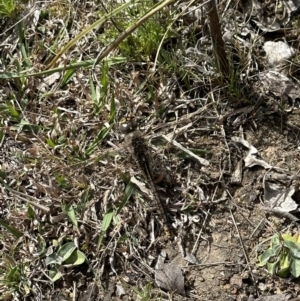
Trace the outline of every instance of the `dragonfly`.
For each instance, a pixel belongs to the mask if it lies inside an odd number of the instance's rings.
[[[170,235],[172,231],[172,228],[167,214],[166,205],[160,196],[156,187],[159,183],[167,186],[171,186],[172,181],[172,177],[165,167],[162,161],[158,156],[156,157],[153,156],[150,148],[147,143],[143,133],[139,131],[134,131],[126,135],[126,144],[130,144],[135,158],[137,162],[154,197],[155,206],[157,209],[159,218],[163,221],[166,233]]]
[[[146,191],[146,195],[150,196],[150,200],[155,203],[153,204],[157,211],[156,215],[161,222],[162,220],[164,229],[167,233],[168,237],[172,231],[170,220],[167,213],[166,202],[160,197],[161,193],[157,187],[159,186],[164,188],[169,195],[170,189],[174,184],[173,178],[168,170],[164,167],[163,160],[158,156],[152,154],[152,150],[145,138],[144,139],[145,134],[138,130],[134,130],[133,131],[131,127],[127,132],[125,138],[125,145],[130,149],[133,156],[145,180],[145,182],[148,187],[148,194]]]

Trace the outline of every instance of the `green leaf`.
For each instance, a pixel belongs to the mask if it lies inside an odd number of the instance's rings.
[[[5,179],[6,179],[6,174],[5,170],[0,169],[0,178]]]
[[[69,258],[72,254],[76,248],[74,242],[69,242],[65,244],[58,250],[57,254],[62,258],[62,262],[63,262]]]
[[[15,228],[9,225],[2,220],[0,218],[0,225],[1,225],[6,229],[13,235],[17,238],[19,238],[23,236],[23,233],[19,231]]]
[[[107,230],[109,227],[111,223],[112,219],[114,215],[114,211],[111,207],[106,213],[104,216],[103,222],[102,225],[102,231],[107,231]]]
[[[290,253],[286,251],[282,251],[284,252],[281,252],[280,256],[279,261],[280,268],[284,268],[284,269],[289,267],[290,263]]]
[[[17,266],[13,266],[15,267],[11,268],[5,277],[9,282],[17,282],[17,284],[20,280],[21,275],[20,268]]]
[[[277,261],[273,263],[269,263],[268,261],[267,265],[267,269],[269,272],[270,273],[273,275],[277,274],[276,273],[276,271],[278,263]]]
[[[34,124],[29,123],[26,119],[21,119],[20,123],[20,127],[21,125],[22,131],[28,131],[32,132],[37,133],[39,130],[44,128],[45,127]]]
[[[29,203],[27,206],[27,214],[30,219],[34,219],[35,215],[35,213],[31,205]]]
[[[72,205],[67,205],[66,208],[67,214],[73,224],[76,228],[79,233],[79,231],[78,225],[74,209]]]
[[[282,234],[282,237],[284,241],[291,241],[295,242],[294,236],[293,238],[291,235],[287,234]]]
[[[293,236],[293,240],[296,244],[300,244],[300,237],[299,233],[297,233]]]
[[[273,250],[272,248],[267,249],[263,254],[258,257],[259,262],[258,266],[263,267],[261,266],[265,266],[268,262],[268,261],[272,260],[272,258],[277,256],[281,248],[281,246],[279,245],[275,246],[274,246]]]
[[[58,240],[57,239],[53,239],[52,242],[52,244],[55,248],[59,246],[60,244]]]
[[[281,244],[278,234],[276,234],[272,237],[271,242],[271,248],[273,248],[273,247],[278,245]]]
[[[114,97],[114,93],[111,98],[110,114],[110,118],[109,123],[112,124],[114,123],[114,121],[116,113],[116,106]]]
[[[5,137],[4,132],[2,128],[2,124],[0,124],[0,147],[2,145],[4,138]]]
[[[76,70],[75,68],[73,69],[66,70],[66,71],[62,79],[62,81],[60,87],[63,88],[73,76],[75,74]],[[75,59],[74,61],[71,62],[73,63],[75,62],[76,63]]]
[[[282,252],[280,256],[279,265],[279,270],[277,271],[277,275],[284,278],[288,276],[289,274],[289,270],[291,261],[291,257],[289,253],[287,252]]]
[[[96,106],[97,107],[98,107],[100,103],[99,102],[100,97],[95,88],[91,74],[89,80],[89,81],[91,93],[91,98],[94,103]]]
[[[300,261],[299,259],[291,258],[290,271],[292,275],[296,278],[298,278],[300,275]]]
[[[61,272],[56,268],[54,267],[55,268],[51,268],[49,271],[49,276],[53,282],[54,282],[60,279],[62,276]]]
[[[108,86],[108,72],[109,70],[107,61],[103,61],[102,68],[101,86],[100,95],[100,100],[102,104],[105,104],[106,96],[107,98]]]
[[[7,103],[8,108],[10,112],[13,117],[18,118],[19,116],[19,114],[17,110],[9,103]]]
[[[63,259],[62,257],[58,256],[58,254],[57,253],[53,253],[48,256],[47,256],[45,260],[45,264],[48,265],[52,264],[59,265],[59,266],[62,265]]]
[[[55,174],[54,175],[56,180],[59,187],[62,188],[69,189],[70,187],[70,186],[63,175]]]
[[[86,258],[85,254],[78,250],[75,250],[67,260],[65,260],[63,264],[66,265],[72,265],[74,266],[82,264],[85,262]]]
[[[46,141],[48,145],[52,148],[54,148],[56,145],[51,139],[47,138]]]
[[[120,205],[119,204],[116,214],[117,216],[123,208],[131,197],[136,189],[135,185],[131,182],[129,182],[126,186],[125,190],[124,195],[122,198]]]
[[[110,225],[113,217],[114,215],[114,211],[111,207],[105,214],[103,219],[101,232],[99,237],[98,242],[97,248],[99,249],[102,243],[104,237],[106,233],[106,232]]]
[[[98,133],[96,138],[85,152],[86,157],[87,156],[91,154],[98,145],[98,144],[102,142],[103,138],[104,139],[111,129],[113,125],[111,125],[108,127],[104,126]]]
[[[284,244],[284,246],[288,248],[291,253],[292,256],[297,259],[300,259],[300,251],[297,244],[292,241],[285,241]]]
[[[280,269],[279,271],[278,269],[277,275],[282,278],[287,278],[290,274],[290,273],[289,269]]]
[[[261,266],[267,265],[267,270],[272,274],[276,274],[281,277],[287,277],[290,273],[296,278],[300,276],[300,246],[299,237],[297,234],[293,236],[288,234],[284,234],[280,235],[277,234],[272,237],[271,242],[271,248],[265,251],[262,255],[258,257],[259,263],[258,265]]]

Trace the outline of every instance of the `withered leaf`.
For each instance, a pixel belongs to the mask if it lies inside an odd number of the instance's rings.
[[[179,266],[175,263],[172,263],[168,264],[162,264],[159,269],[156,270],[155,275],[155,281],[157,285],[161,288],[171,292],[176,292],[184,296],[185,296],[184,279],[182,272]]]

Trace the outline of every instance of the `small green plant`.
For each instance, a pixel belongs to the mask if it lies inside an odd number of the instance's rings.
[[[85,254],[78,250],[74,242],[68,242],[61,246],[60,246],[56,252],[54,252],[46,258],[45,263],[50,266],[49,271],[49,276],[53,282],[54,282],[58,280],[62,277],[62,275],[60,267],[63,266],[68,267],[75,266],[83,264],[86,260]]]
[[[22,263],[17,263],[14,258],[7,254],[4,254],[1,256],[2,264],[0,271],[0,291],[5,291],[5,294],[7,297],[16,292],[24,296],[30,294],[30,282],[25,272],[27,267]]]
[[[147,61],[150,60],[150,57],[155,55],[161,41],[165,33],[166,24],[162,25],[159,21],[162,19],[166,18],[164,10],[160,10],[159,14],[146,19],[147,21],[136,28],[136,29],[132,34],[127,36],[118,46],[122,56],[140,58]],[[108,28],[102,36],[98,38],[109,44],[121,34],[119,33],[125,31],[143,18],[145,15],[154,10],[157,4],[153,5],[153,0],[147,0],[145,1],[137,2],[122,11],[122,17],[117,16],[113,20],[117,26]],[[102,11],[99,15],[103,15]]]
[[[267,270],[272,274],[276,274],[280,277],[286,277],[290,274],[296,278],[300,276],[300,236],[298,233],[293,236],[286,234],[281,234],[283,235],[276,234],[272,237],[271,242],[270,248],[266,250],[263,254],[258,257],[259,263],[257,264],[261,267],[266,266]]]
[[[148,301],[151,300],[151,296],[152,284],[150,281],[144,288],[141,289],[143,290],[138,290],[137,288],[133,288],[133,289],[137,295],[138,295],[140,300],[144,301]]]
[[[13,16],[14,13],[16,9],[16,4],[14,0],[0,0],[0,15],[4,17],[9,17]]]

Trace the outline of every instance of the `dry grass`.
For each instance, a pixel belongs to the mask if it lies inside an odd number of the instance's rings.
[[[243,106],[259,106],[257,95],[262,92],[256,85],[255,75],[264,66],[259,64],[261,54],[258,49],[261,43],[259,34],[251,43],[240,44],[234,37],[228,44],[231,75],[225,80],[214,62],[214,52],[209,41],[199,41],[200,37],[208,37],[205,20],[196,18],[197,9],[202,9],[203,5],[197,2],[172,4],[168,1],[156,4],[150,0],[120,5],[117,1],[71,1],[55,0],[43,2],[30,1],[26,4],[17,0],[6,14],[2,13],[0,0],[0,13],[6,17],[1,21],[0,122],[0,176],[1,186],[0,199],[1,247],[0,294],[3,300],[49,300],[56,295],[77,297],[96,286],[103,287],[102,281],[116,281],[117,274],[131,278],[128,282],[144,301],[165,296],[152,289],[153,270],[147,256],[156,258],[163,245],[162,225],[156,219],[151,229],[151,199],[142,183],[144,179],[124,138],[126,134],[121,124],[133,118],[144,133],[151,152],[162,159],[172,172],[174,179],[174,193],[169,195],[161,186],[161,194],[167,199],[173,196],[177,201],[170,204],[170,215],[174,221],[177,217],[177,235],[181,230],[190,233],[194,245],[198,233],[206,226],[190,220],[190,216],[204,217],[207,213],[206,203],[210,199],[222,199],[222,193],[211,170],[206,175],[205,160],[209,160],[214,172],[219,175],[219,163],[225,151],[211,135],[223,137],[222,115]],[[232,2],[225,16],[230,17],[239,7]],[[182,214],[189,220],[184,224],[178,217]],[[136,185],[132,183],[133,176],[139,178]],[[198,183],[206,183],[202,190]],[[136,265],[147,262],[150,266]],[[148,235],[153,230],[154,239]]]

